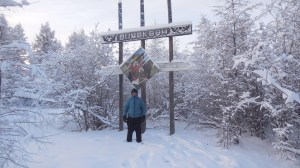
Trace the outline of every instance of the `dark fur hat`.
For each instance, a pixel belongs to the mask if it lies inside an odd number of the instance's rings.
[[[133,92],[138,93],[137,88],[136,90],[135,88],[131,90],[131,93],[135,93]]]

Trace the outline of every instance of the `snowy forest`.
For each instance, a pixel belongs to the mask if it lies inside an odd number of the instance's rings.
[[[270,141],[277,153],[290,160],[299,161],[300,155],[300,0],[273,0],[267,4],[254,4],[244,0],[222,0],[223,5],[211,8],[218,19],[214,20],[202,17],[198,23],[194,23],[194,34],[198,34],[194,42],[190,43],[192,50],[179,50],[180,41],[176,40],[174,46],[174,59],[191,61],[196,64],[197,70],[175,72],[175,121],[185,121],[189,126],[199,130],[204,128],[215,129],[218,133],[217,140],[225,149],[239,144],[241,136],[247,135]],[[96,25],[93,31],[89,32],[83,30],[70,33],[67,43],[63,45],[55,36],[55,32],[47,21],[41,25],[40,30],[37,34],[33,43],[28,42],[21,23],[12,27],[3,12],[0,16],[0,147],[0,167],[5,167],[11,165],[25,167],[28,153],[25,147],[31,140],[43,144],[47,136],[38,127],[48,124],[47,115],[43,113],[41,109],[65,109],[61,115],[66,125],[72,123],[76,125],[75,130],[84,132],[90,130],[118,129],[118,112],[119,96],[118,91],[119,85],[118,76],[101,73],[101,69],[106,66],[119,64],[116,55],[118,49],[116,45],[102,44],[99,30],[100,24]],[[159,73],[149,80],[146,85],[147,91],[147,120],[154,122],[169,116],[168,73]],[[155,39],[146,41],[146,52],[155,61],[167,61],[168,51],[166,39]],[[9,0],[4,0],[0,2],[1,11],[30,5],[27,1]],[[127,78],[124,78],[124,99],[130,96],[129,92],[133,87]],[[125,61],[134,51],[125,42]]]

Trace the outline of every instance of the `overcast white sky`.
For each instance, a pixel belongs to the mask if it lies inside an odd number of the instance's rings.
[[[27,0],[32,3],[32,4],[23,8],[15,9],[6,16],[10,24],[13,25],[17,23],[21,23],[30,42],[32,42],[36,35],[39,33],[41,24],[43,24],[48,21],[51,27],[56,33],[56,37],[63,43],[67,42],[68,37],[73,31],[77,31],[83,29],[87,32],[91,31],[98,22],[100,30],[104,32],[109,29],[114,30],[118,30],[118,21],[117,8],[119,0]],[[172,4],[173,22],[192,21],[194,27],[199,23],[201,16],[206,16],[210,18],[214,17],[212,13],[213,6],[218,5],[219,0],[172,0]],[[167,0],[145,0],[145,25],[164,24],[168,23],[167,14]],[[123,29],[130,28],[136,28],[140,26],[140,0],[122,0],[123,4]],[[179,40],[186,43],[195,39],[194,35],[179,37]],[[256,1],[263,1],[261,0],[253,0]]]
[[[87,32],[93,29],[98,22],[100,30],[104,32],[109,29],[114,30],[118,30],[118,21],[117,8],[119,0],[36,0],[27,0],[32,3],[32,4],[23,8],[15,9],[6,16],[12,26],[17,23],[21,23],[30,42],[32,41],[39,32],[41,24],[43,24],[47,21],[49,22],[51,27],[56,33],[56,37],[64,43],[72,32],[83,29]],[[173,22],[188,21],[192,21],[195,26],[203,15],[210,16],[212,7],[219,0],[172,0]],[[145,25],[164,24],[168,23],[167,14],[167,0],[145,0]],[[140,26],[140,0],[122,0],[123,4],[123,28],[136,28]]]

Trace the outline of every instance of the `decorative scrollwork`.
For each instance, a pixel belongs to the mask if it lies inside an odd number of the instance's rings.
[[[184,34],[190,31],[190,29],[191,25],[187,25],[187,26],[173,27],[171,27],[171,33],[174,34]]]
[[[107,43],[110,43],[116,40],[116,35],[106,35],[108,36],[103,36],[103,40]]]

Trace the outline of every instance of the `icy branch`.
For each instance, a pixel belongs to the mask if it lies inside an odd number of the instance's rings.
[[[300,150],[298,149],[293,148],[285,146],[283,146],[282,149],[292,152],[296,154],[299,154],[300,156]]]
[[[26,1],[28,0],[21,0],[23,1],[15,0],[1,0],[0,3],[0,7],[5,7],[3,8],[12,7],[18,7],[16,6],[22,7],[26,5],[28,5],[30,4]]]
[[[110,126],[114,126],[109,120],[93,112],[91,111],[93,110],[88,110],[88,112],[98,119],[99,119],[102,124]]]
[[[1,45],[0,48],[0,49],[13,48],[14,48],[27,51],[29,54],[32,54],[32,50],[29,44],[23,41],[21,41],[17,40],[17,41],[8,42],[8,44]]]
[[[261,77],[261,79],[265,80],[266,81],[270,84],[274,86],[281,91],[287,96],[286,103],[286,104],[294,101],[299,103],[300,105],[300,98],[299,94],[296,93],[288,89],[281,87],[280,84],[278,84],[274,78],[269,74],[267,70],[257,70],[253,71],[253,72]]]

